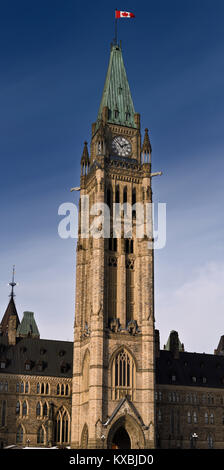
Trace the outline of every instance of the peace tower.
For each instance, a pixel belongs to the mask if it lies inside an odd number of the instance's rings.
[[[154,284],[153,249],[149,248],[150,234],[138,237],[138,205],[144,208],[152,202],[151,177],[151,147],[147,128],[141,142],[140,114],[135,112],[122,55],[121,45],[112,44],[109,63],[102,97],[96,122],[92,126],[90,153],[85,141],[81,162],[79,221],[76,268],[76,299],[75,314],[71,446],[75,448],[123,448],[142,449],[155,447],[155,381],[154,370],[155,366],[154,345]],[[108,204],[109,216],[106,236],[96,236],[91,230],[83,235],[82,224],[89,218],[90,227],[97,212],[91,209],[98,203]],[[114,207],[120,203],[119,217],[121,233],[117,235],[114,229]],[[131,214],[131,230],[125,230],[125,219],[128,205],[132,205]],[[82,203],[82,200],[88,201],[87,205]]]

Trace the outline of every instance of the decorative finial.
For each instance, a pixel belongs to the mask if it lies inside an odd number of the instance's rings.
[[[14,291],[14,287],[18,284],[15,281],[15,265],[13,265],[12,277],[12,281],[9,284],[9,286],[13,287],[12,288],[11,292],[9,296],[10,297],[12,298],[15,297]]]

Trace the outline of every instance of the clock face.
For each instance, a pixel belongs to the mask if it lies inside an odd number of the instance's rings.
[[[113,154],[120,156],[126,157],[130,156],[130,155],[132,151],[132,147],[130,141],[121,136],[117,136],[112,140],[112,144],[111,146]]]

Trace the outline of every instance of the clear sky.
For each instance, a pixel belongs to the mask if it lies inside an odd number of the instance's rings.
[[[114,8],[135,12],[135,20],[118,20],[118,38],[122,40],[123,55],[136,112],[141,112],[142,129],[149,127],[153,153],[153,172],[162,170],[164,174],[153,181],[154,201],[167,202],[167,246],[155,253],[155,286],[156,326],[160,331],[162,348],[171,329],[177,329],[186,350],[212,353],[224,331],[223,321],[224,303],[224,222],[223,218],[224,93],[224,30],[223,26],[224,4],[222,0],[155,0],[129,1],[119,4],[112,1],[83,2],[74,0],[12,0],[1,4],[0,27],[1,56],[0,93],[0,151],[1,161],[0,184],[1,199],[0,264],[0,311],[2,316],[7,306],[12,265],[16,264],[16,278],[20,285],[16,289],[16,302],[20,319],[24,310],[34,311],[42,338],[73,340],[75,281],[75,240],[63,240],[58,237],[58,207],[61,203],[77,201],[78,194],[70,193],[70,188],[79,184],[80,161],[84,140],[90,141],[91,125],[96,119],[109,58],[110,44],[114,35]]]

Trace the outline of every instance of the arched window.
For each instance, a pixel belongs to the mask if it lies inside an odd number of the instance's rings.
[[[46,387],[46,394],[49,394],[49,384],[47,382]]]
[[[43,415],[45,418],[48,414],[48,409],[46,401],[43,406]]]
[[[57,395],[61,394],[60,393],[60,386],[61,385],[57,384]]]
[[[40,383],[37,383],[37,392],[39,395],[40,391]]]
[[[58,444],[66,444],[69,442],[70,438],[70,419],[67,410],[63,407],[59,409],[56,415],[55,424],[55,442]]]
[[[65,394],[68,396],[69,394],[69,387],[67,383],[66,388]]]
[[[188,411],[187,416],[187,423],[190,424],[191,422],[191,415],[190,411]]]
[[[136,370],[135,363],[132,357],[126,350],[122,348],[117,354],[114,359],[112,365],[112,400],[119,400],[127,395],[133,400],[134,393],[135,389],[135,380]]]
[[[41,407],[40,402],[38,402],[36,408],[36,415],[37,417],[41,415]]]
[[[24,432],[23,431],[23,427],[21,425],[17,428],[16,439],[16,443],[21,443],[19,444],[23,443]]]
[[[210,424],[214,424],[214,415],[212,412],[210,415]]]
[[[37,443],[40,444],[44,444],[44,429],[42,425],[38,430],[37,433]]]
[[[194,410],[193,415],[193,422],[196,423],[197,423],[197,414]]]
[[[20,413],[20,403],[21,402],[17,401],[16,406],[16,415],[19,415]]]
[[[21,382],[21,388],[20,389],[21,393],[24,393],[24,384],[25,383]]]
[[[22,407],[22,416],[27,416],[27,403],[28,402],[24,401]]]
[[[19,393],[20,386],[18,382],[16,385],[16,392]]]
[[[27,381],[25,384],[25,393],[28,393],[29,391],[29,384]]]
[[[205,424],[208,424],[208,413],[206,412],[204,416],[205,422]]]
[[[44,394],[44,383],[42,383],[41,386],[41,394]]]

